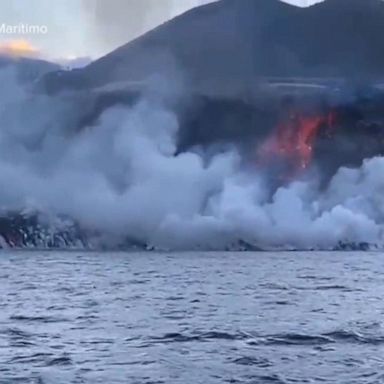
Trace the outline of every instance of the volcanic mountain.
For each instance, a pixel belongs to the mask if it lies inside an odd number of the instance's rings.
[[[296,7],[278,0],[221,0],[194,9],[164,24],[83,68],[71,71],[57,71],[46,75],[40,85],[51,94],[65,90],[78,90],[69,96],[78,111],[77,129],[95,125],[104,111],[115,105],[132,105],[140,96],[143,87],[149,79],[160,78],[161,82],[149,81],[152,86],[170,88],[181,79],[187,96],[177,98],[177,105],[171,107],[176,114],[180,126],[178,132],[178,153],[195,146],[222,143],[238,144],[252,157],[256,144],[266,140],[268,144],[263,157],[276,158],[276,152],[281,154],[284,172],[287,164],[292,162],[294,175],[298,167],[307,168],[312,158],[319,160],[329,177],[342,165],[358,166],[364,158],[384,153],[384,129],[382,113],[384,100],[380,87],[384,65],[384,42],[380,37],[383,30],[384,4],[383,0],[328,0],[307,8]],[[359,95],[361,85],[375,83],[375,95],[367,103],[365,90]]]
[[[309,8],[293,7],[277,0],[222,0],[190,11],[122,47],[82,69],[47,73],[31,90],[58,94],[48,97],[37,92],[7,106],[2,114],[5,137],[1,160],[6,162],[5,171],[9,186],[15,185],[16,209],[6,206],[0,225],[0,246],[24,246],[53,247],[92,246],[94,240],[103,247],[112,245],[125,248],[129,246],[152,247],[152,233],[171,225],[165,237],[174,239],[180,222],[169,217],[200,217],[196,246],[201,247],[201,234],[215,222],[212,238],[246,214],[235,227],[233,240],[259,247],[253,233],[265,233],[259,221],[260,213],[267,206],[264,217],[272,219],[277,245],[281,245],[280,233],[285,231],[286,211],[293,217],[312,199],[302,188],[308,178],[314,181],[314,204],[310,203],[310,218],[299,225],[299,232],[318,215],[318,210],[325,209],[321,222],[336,214],[330,233],[332,237],[335,228],[346,228],[328,244],[330,248],[362,241],[372,243],[371,221],[377,223],[382,234],[382,216],[376,214],[380,193],[380,177],[372,176],[372,169],[381,164],[384,153],[384,94],[381,80],[384,63],[383,43],[380,39],[384,14],[384,2],[377,0],[329,0]],[[278,211],[284,212],[282,231],[277,230],[272,206],[276,197]],[[209,178],[208,189],[203,188],[190,208],[183,198],[192,196]],[[232,191],[222,212],[220,202],[228,180]],[[236,160],[223,175],[222,161],[228,153]],[[265,185],[265,202],[258,203],[259,183],[260,177]],[[323,239],[323,225],[316,220],[309,237],[318,231]],[[365,212],[368,229],[360,233],[361,212]],[[289,199],[281,206],[280,191],[288,191]],[[33,202],[33,188],[23,182],[25,178],[35,187],[38,205]],[[290,184],[298,179],[304,183],[293,183],[300,191],[291,195]],[[222,227],[221,217],[228,212],[230,220]],[[333,183],[342,177],[341,190]],[[183,85],[174,96],[173,85]],[[252,235],[248,242],[248,230],[242,235],[243,228],[249,228]],[[10,187],[5,199],[14,198]],[[291,244],[290,230],[284,243]],[[28,179],[30,172],[36,173],[36,179]],[[189,227],[181,226],[181,231],[190,233]],[[211,163],[219,166],[210,174]],[[170,192],[169,184],[176,191],[176,198]],[[167,195],[163,209],[160,200]],[[218,205],[218,216],[211,216]],[[256,219],[249,220],[251,211]],[[226,247],[228,232],[224,233]],[[236,189],[231,187],[234,177]],[[15,151],[17,158],[9,157]]]
[[[174,76],[181,73],[184,78],[197,88],[228,88],[249,86],[260,78],[313,77],[367,79],[381,79],[384,66],[384,42],[382,38],[384,15],[384,2],[380,0],[330,0],[305,8],[289,5],[278,0],[222,0],[193,9],[119,48],[82,69],[69,72],[54,73],[47,77],[45,83],[52,92],[69,86],[77,88],[98,87],[113,82],[138,82],[155,75],[164,74]]]

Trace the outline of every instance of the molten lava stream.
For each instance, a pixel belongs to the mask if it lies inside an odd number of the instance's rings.
[[[289,173],[281,176],[285,178],[291,179],[296,177],[304,170],[308,168],[311,163],[313,156],[313,148],[317,137],[321,128],[325,125],[329,127],[333,126],[334,118],[332,113],[326,116],[307,116],[297,113],[290,113],[288,121],[279,123],[273,134],[266,141],[261,147],[258,153],[258,158],[261,159],[261,163],[281,163],[284,167],[284,172]]]

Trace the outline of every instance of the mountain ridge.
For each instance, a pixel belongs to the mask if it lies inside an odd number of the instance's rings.
[[[384,2],[377,0],[328,0],[306,8],[297,7],[277,0],[222,0],[195,8],[163,24],[95,61],[83,69],[60,74],[61,80],[54,73],[47,78],[48,87],[54,90],[66,87],[65,82],[80,88],[93,88],[116,82],[132,82],[143,81],[157,74],[170,78],[180,73],[190,83],[199,88],[218,88],[225,82],[229,88],[243,86],[267,77],[325,77],[375,79],[382,77],[384,65],[384,43],[379,39],[384,31]]]

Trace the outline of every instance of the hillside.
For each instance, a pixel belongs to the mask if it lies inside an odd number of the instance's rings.
[[[48,73],[59,70],[60,66],[56,64],[46,61],[38,59],[26,58],[22,58],[12,57],[4,55],[0,55],[0,69],[11,68],[15,70],[16,75],[21,82],[32,82],[38,79],[42,76]]]
[[[69,86],[77,88],[98,87],[113,82],[141,81],[155,75],[182,76],[184,80],[199,88],[245,88],[261,77],[304,77],[381,78],[384,65],[384,42],[381,38],[384,27],[384,3],[380,0],[331,0],[306,8],[300,8],[275,0],[222,0],[189,11],[110,53],[81,70],[51,74],[46,80],[47,88],[55,91]]]

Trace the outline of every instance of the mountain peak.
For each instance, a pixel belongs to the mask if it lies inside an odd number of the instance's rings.
[[[155,75],[174,76],[177,72],[196,87],[212,89],[219,86],[232,84],[239,86],[252,83],[260,78],[279,77],[330,77],[345,78],[368,77],[383,78],[384,58],[384,42],[381,38],[384,31],[384,2],[380,0],[328,0],[306,8],[297,7],[278,0],[221,0],[191,10],[166,23],[100,59],[76,73],[77,78],[82,78],[82,83],[96,87],[112,82],[138,82]]]

